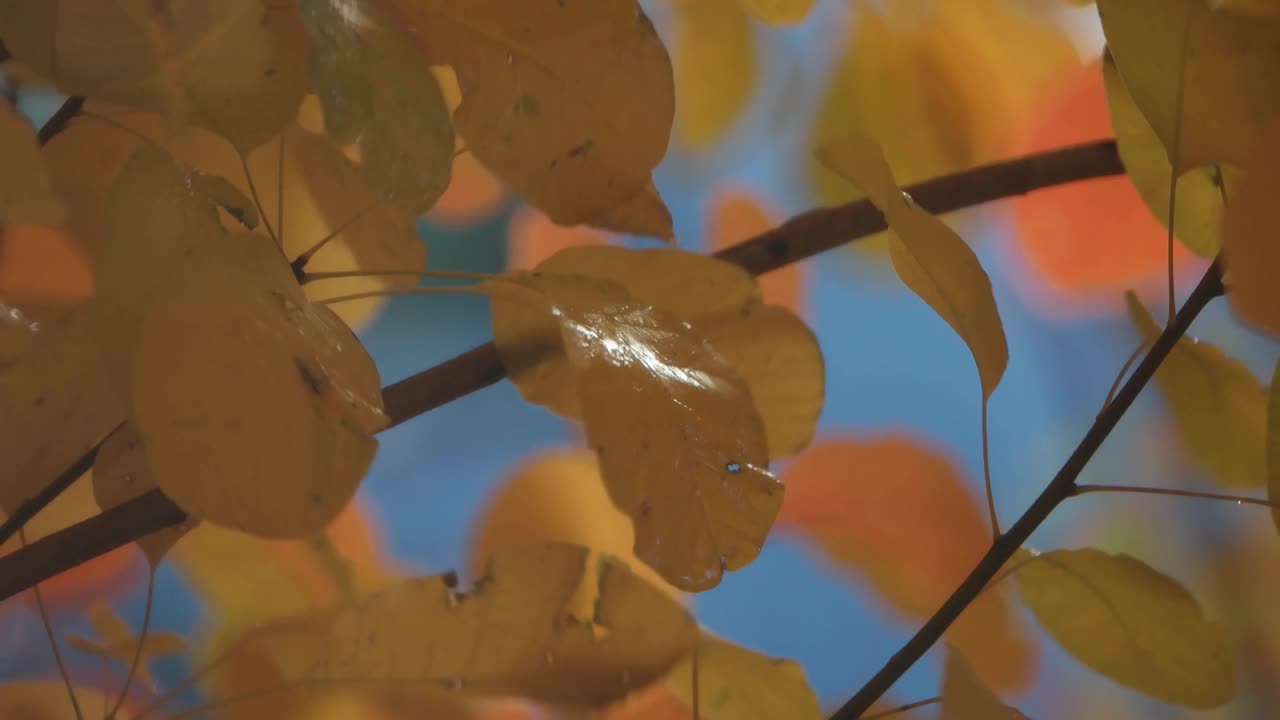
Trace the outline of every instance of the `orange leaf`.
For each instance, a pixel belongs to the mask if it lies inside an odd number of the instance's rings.
[[[540,263],[559,251],[569,247],[606,244],[608,236],[599,230],[586,226],[564,226],[556,224],[540,211],[526,206],[517,211],[512,217],[507,232],[507,268],[513,270],[532,270]]]
[[[0,228],[0,300],[10,303],[33,302],[73,303],[87,298],[92,294],[93,286],[87,258],[84,253],[63,231],[35,225],[9,225]]]
[[[772,229],[779,223],[779,212],[762,198],[747,189],[729,186],[720,189],[713,197],[706,222],[706,242],[710,251],[719,251]],[[758,278],[765,303],[784,307],[803,317],[807,311],[804,283],[801,264],[792,264]]]
[[[798,456],[782,475],[787,494],[777,524],[814,539],[831,559],[869,582],[890,606],[912,618],[925,618],[932,614],[959,584],[990,545],[990,532],[977,499],[949,458],[908,435],[886,435],[874,437],[845,436],[816,443]],[[967,656],[984,683],[998,689],[1022,688],[1034,677],[1036,652],[1012,613],[1003,588],[994,588],[981,595],[948,631],[946,638]]]

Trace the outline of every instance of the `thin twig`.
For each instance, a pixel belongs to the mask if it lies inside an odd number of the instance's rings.
[[[40,620],[54,657],[55,663],[68,695],[75,717],[79,720],[83,720],[83,715],[78,700],[75,689],[62,656],[52,625],[50,617],[38,583],[31,586],[32,591]],[[22,546],[27,546],[26,533],[20,528],[18,532]]]
[[[933,213],[943,213],[1066,183],[1124,173],[1113,141],[1101,141],[1050,151],[983,166],[905,187],[916,203]],[[88,560],[150,533],[184,522],[186,515],[160,491],[153,490],[44,538],[28,547],[0,558],[0,600]],[[791,218],[780,226],[715,254],[718,258],[737,264],[754,274],[763,274],[886,229],[884,217],[865,199],[839,206],[812,210]],[[487,343],[384,388],[384,406],[392,427],[502,380],[507,375],[493,344]]]
[[[1106,410],[1098,416],[1077,447],[1058,472],[1028,509],[988,551],[954,592],[905,645],[852,697],[832,716],[831,720],[854,720],[861,717],[899,678],[927,652],[1020,547],[1062,501],[1073,495],[1078,476],[1196,317],[1210,301],[1223,293],[1219,259],[1215,260],[1170,325],[1165,328]]]
[[[915,709],[939,703],[943,700],[941,696],[937,696],[913,702],[887,710],[864,716],[860,720],[878,720],[885,718]]]
[[[37,514],[93,467],[101,444],[92,447],[63,471],[49,484],[43,488],[35,495],[24,500],[13,514],[0,523],[0,546],[17,533]]]
[[[1254,505],[1280,509],[1280,503],[1262,498],[1217,493],[1137,486],[1113,485],[1095,485],[1088,484],[1075,486],[1074,495],[1105,492],[1122,493],[1149,494],[1212,500]]]
[[[109,720],[115,717],[127,697],[129,688],[136,676],[143,652],[151,620],[155,586],[155,564],[150,564],[149,569],[143,618],[132,659],[126,676],[115,702],[110,711],[104,716]]]
[[[80,96],[70,96],[63,103],[42,126],[36,136],[39,147],[45,145],[56,135],[66,128],[69,123],[82,109],[85,99]]]

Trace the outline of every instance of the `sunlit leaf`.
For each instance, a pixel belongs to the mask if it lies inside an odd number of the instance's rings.
[[[621,286],[598,277],[547,273],[544,268],[570,252],[566,250],[542,265],[539,273],[509,276],[492,284],[497,307],[522,302],[557,323],[565,360],[559,371],[574,390],[589,445],[598,453],[603,477],[615,504],[632,518],[636,532],[636,554],[676,587],[696,592],[717,585],[724,570],[739,570],[757,555],[781,501],[782,488],[769,472],[764,426],[752,403],[749,388],[728,363],[689,324],[667,309],[637,304]],[[611,250],[607,247],[583,247],[576,250]]]
[[[776,209],[768,206],[763,197],[743,189],[728,187],[714,193],[704,226],[708,251],[719,251],[767,232],[781,223],[782,216]],[[784,307],[799,315],[805,315],[806,309],[803,263],[795,263],[768,273],[757,279],[765,303]]]
[[[600,598],[593,617],[577,620],[567,615],[566,606],[582,578],[588,554],[586,548],[557,544],[530,544],[497,552],[485,577],[470,594],[456,594],[449,575],[406,580],[340,614],[334,627],[331,647],[317,658],[316,675],[329,678],[358,677],[409,680],[489,694],[519,695],[569,705],[604,705],[663,676],[698,640],[697,626],[680,605],[617,564],[607,562],[600,572]]]
[[[0,367],[0,428],[0,458],[0,510],[11,515],[27,497],[34,495],[78,459],[87,450],[106,437],[124,417],[125,407],[102,370],[93,333],[93,316],[83,304],[40,323],[23,322],[22,311],[6,312],[0,322],[20,322],[20,329],[31,337],[27,350]]]
[[[943,672],[941,702],[941,720],[1026,720],[1026,715],[1006,705],[979,679],[962,655],[954,650],[949,650]]]
[[[477,0],[462,4],[437,0],[394,0],[390,3],[402,16],[430,63],[454,67],[463,96],[452,120],[470,152],[501,177],[522,197],[562,224],[586,223],[628,200],[650,181],[650,172],[666,152],[674,111],[672,71],[667,54],[651,23],[634,0],[604,0],[588,3],[565,3],[552,0],[531,0],[514,4],[500,0]]]
[[[1161,223],[1167,223],[1169,206],[1169,185],[1171,181],[1171,166],[1165,148],[1133,101],[1110,55],[1106,54],[1101,62],[1111,121],[1115,134],[1119,153],[1131,180],[1148,208]],[[1212,257],[1221,247],[1221,226],[1224,209],[1225,187],[1236,188],[1237,173],[1230,167],[1209,167],[1192,170],[1178,178],[1175,227],[1176,237],[1198,255]]]
[[[816,696],[806,680],[804,669],[796,662],[765,656],[724,640],[704,636],[695,652],[681,661],[665,680],[666,685],[690,710],[693,706],[693,665],[697,663],[698,717],[708,720],[738,720],[746,718],[790,718],[816,720],[822,716]]]
[[[890,250],[894,268],[903,282],[945,320],[968,345],[977,364],[984,398],[988,398],[999,383],[1008,362],[1008,350],[1002,325],[992,292],[990,280],[970,247],[943,222],[919,207],[899,189],[878,145],[867,137],[853,136],[819,151],[820,160],[859,187],[884,215],[892,231]]]
[[[447,187],[454,150],[454,135],[448,111],[438,85],[425,60],[377,4],[371,1],[303,0],[298,4],[311,39],[310,56],[311,78],[323,104],[326,131],[343,143],[359,142],[363,166],[376,192],[419,212],[430,208]]]
[[[1258,487],[1266,483],[1264,438],[1267,412],[1267,392],[1249,369],[1211,344],[1184,337],[1180,339],[1156,372],[1155,381],[1167,403],[1181,444],[1192,461],[1214,481],[1230,487]],[[1162,329],[1132,293],[1126,296],[1131,319],[1147,342],[1154,341]]]
[[[27,36],[16,46],[9,44],[16,57],[36,69],[48,71],[60,91],[119,103],[165,115],[179,122],[191,121],[230,139],[242,152],[252,150],[292,121],[306,87],[304,38],[298,13],[291,4],[267,3],[262,0],[220,0],[213,2],[104,3],[93,0],[18,0],[8,4],[22,6],[1,17],[0,38]],[[34,5],[54,6],[43,15]]]
[[[286,262],[269,239],[253,233],[233,233],[193,248],[173,271],[163,297],[142,321],[134,364],[133,417],[144,440],[156,484],[192,517],[274,538],[306,538],[320,532],[351,499],[371,460],[377,444],[370,434],[385,424],[377,369],[349,329],[329,311],[306,301]]]
[[[0,155],[5,158],[5,170],[0,180],[0,223],[23,223],[59,226],[63,222],[66,212],[63,202],[54,194],[50,177],[36,146],[34,132],[27,120],[7,103],[0,103]]]
[[[1266,448],[1268,495],[1273,502],[1280,502],[1280,362],[1278,362],[1273,375],[1269,393]],[[1272,515],[1278,529],[1280,529],[1280,509],[1272,507]]]
[[[100,508],[107,510],[156,488],[142,439],[133,423],[127,421],[108,436],[99,448],[92,474],[95,500]],[[157,566],[168,551],[195,523],[189,520],[180,525],[154,532],[135,541],[153,566]]]
[[[631,194],[620,203],[602,212],[593,214],[584,220],[584,224],[616,232],[656,238],[671,244],[675,242],[671,216],[652,179],[647,184]]]
[[[1280,123],[1271,128],[1249,162],[1241,183],[1230,188],[1230,202],[1224,224],[1224,255],[1229,289],[1227,299],[1235,315],[1245,322],[1274,336],[1280,336],[1280,286],[1275,281],[1275,271],[1280,265],[1280,242],[1276,242],[1276,223],[1278,215],[1275,199],[1280,186]]]
[[[780,527],[813,540],[830,560],[868,582],[887,604],[911,618],[924,619],[933,614],[990,546],[990,531],[975,495],[965,484],[952,459],[912,438],[891,435],[870,438],[840,437],[814,444],[790,463],[782,477],[788,495],[777,520]],[[1001,689],[1024,688],[1034,676],[1036,661],[1035,647],[1011,609],[1006,589],[996,586],[981,594],[948,630],[946,640],[966,654],[985,684]]]
[[[1018,590],[1038,621],[1063,648],[1083,664],[1122,685],[1166,701],[1194,708],[1213,708],[1232,700],[1235,688],[1231,654],[1221,625],[1206,618],[1194,597],[1175,580],[1126,555],[1114,555],[1088,548],[1045,552],[1016,571]]]
[[[793,24],[804,20],[814,6],[815,0],[737,0],[742,6],[746,10],[759,20],[776,25]]]
[[[1257,148],[1262,132],[1280,111],[1280,76],[1271,70],[1280,62],[1280,18],[1212,11],[1207,0],[1100,0],[1097,4],[1108,46],[1133,100],[1173,158],[1177,157],[1177,174],[1193,168],[1224,163],[1244,165]]]
[[[69,632],[67,639],[71,645],[81,651],[108,660],[116,660],[127,669],[133,666],[135,653],[139,656],[135,673],[136,678],[144,687],[151,688],[153,684],[148,667],[148,660],[183,654],[187,647],[186,641],[177,633],[168,631],[150,631],[142,640],[142,648],[138,650],[139,639],[125,622],[109,607],[101,603],[97,603],[88,610],[88,621],[97,638],[93,639]]]
[[[734,125],[752,96],[757,84],[757,51],[752,25],[738,0],[678,0],[672,4],[675,14],[672,54],[675,82],[675,128],[679,138],[691,148],[698,149],[714,143]]]
[[[497,487],[471,527],[469,544],[471,577],[479,577],[493,555],[504,547],[535,541],[554,541],[581,545],[591,550],[592,556],[585,569],[584,580],[569,603],[569,609],[577,616],[588,616],[598,593],[597,579],[601,565],[594,561],[604,555],[620,558],[639,576],[673,596],[680,593],[635,556],[633,551],[635,535],[629,518],[613,504],[600,473],[596,456],[587,449],[566,449],[542,452],[524,462]]]

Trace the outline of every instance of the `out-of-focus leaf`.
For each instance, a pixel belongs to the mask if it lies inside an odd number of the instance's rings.
[[[451,575],[406,580],[340,613],[335,623],[330,647],[318,654],[313,675],[336,679],[347,677],[398,679],[488,694],[513,695],[578,706],[602,706],[661,677],[698,642],[697,625],[679,604],[615,563],[606,563],[599,574],[600,598],[593,617],[576,621],[565,610],[583,575],[588,549],[570,545],[541,543],[509,548],[495,554],[486,576],[469,595],[454,592]]]
[[[112,431],[125,415],[125,407],[102,368],[93,333],[94,320],[88,308],[82,305],[37,324],[29,322],[24,329],[30,336],[30,346],[15,358],[0,366],[0,428],[0,458],[0,511],[12,515],[26,498],[34,495]]]
[[[597,599],[600,564],[596,560],[606,555],[620,558],[639,576],[676,598],[681,594],[633,554],[635,536],[630,519],[613,504],[600,473],[596,456],[588,450],[564,448],[540,453],[524,462],[500,484],[471,528],[469,541],[471,577],[480,577],[491,557],[505,547],[535,541],[549,541],[571,543],[589,548],[593,556],[585,568],[584,579],[568,605],[573,615],[588,617]]]
[[[242,153],[252,150],[292,122],[306,87],[305,38],[295,6],[258,0],[223,0],[196,2],[106,3],[95,0],[12,0],[9,12],[0,16],[0,38],[21,38],[17,44],[6,43],[19,59],[38,71],[48,72],[60,91],[123,104],[164,115],[180,123],[193,122],[228,138]]]
[[[107,510],[156,488],[142,439],[133,423],[127,421],[109,435],[99,448],[92,474],[95,500],[101,509]],[[137,543],[154,568],[168,551],[196,523],[190,519],[180,525],[157,531],[138,539]]]
[[[675,15],[675,34],[672,43],[672,59],[675,81],[675,126],[678,137],[692,149],[700,149],[713,143],[732,127],[745,108],[756,88],[757,74],[757,51],[753,29],[740,0],[677,0],[673,4]]]
[[[153,685],[148,667],[148,660],[182,654],[187,648],[187,642],[177,633],[166,631],[151,631],[141,641],[117,614],[109,607],[101,603],[97,603],[89,609],[88,620],[97,638],[92,639],[76,634],[68,633],[67,641],[79,650],[107,660],[117,660],[127,669],[133,666],[135,654],[139,656],[135,674],[137,679],[143,686],[151,689]],[[143,647],[138,648],[140,640]]]
[[[36,307],[63,307],[86,300],[93,294],[93,287],[88,257],[71,239],[64,230],[34,225],[0,225],[0,304],[21,309],[22,313],[38,317],[43,313]],[[5,311],[0,309],[0,328],[7,322],[18,323],[20,318],[3,319]],[[3,365],[4,350],[0,350],[0,365]]]
[[[0,717],[22,720],[78,720],[68,697],[68,691],[63,681],[55,676],[51,678],[7,680],[0,684]],[[74,690],[80,709],[101,708],[115,697],[107,698],[101,691],[87,686],[75,685]],[[130,708],[127,704],[114,716],[118,720],[130,720],[138,708]]]
[[[1155,381],[1167,403],[1182,446],[1192,461],[1214,481],[1229,487],[1259,487],[1265,483],[1265,432],[1267,412],[1267,392],[1249,369],[1211,344],[1184,337],[1180,339],[1156,372]],[[1154,341],[1162,329],[1133,293],[1126,296],[1131,319],[1147,342]]]
[[[890,250],[895,270],[904,283],[950,325],[969,347],[977,365],[984,399],[989,397],[999,383],[1008,362],[1007,343],[988,277],[972,250],[950,227],[918,206],[900,190],[879,146],[867,137],[853,136],[820,150],[819,159],[861,189],[884,215],[892,231]]]
[[[781,502],[782,488],[770,471],[764,426],[753,404],[748,386],[733,369],[688,323],[666,309],[637,304],[621,286],[601,278],[543,272],[515,275],[490,283],[498,305],[521,303],[535,308],[558,325],[564,356],[563,370],[576,393],[588,443],[599,455],[601,471],[614,503],[632,518],[636,532],[636,554],[679,589],[697,592],[717,585],[724,571],[740,569],[756,557]],[[599,246],[579,250],[610,250]]]
[[[529,0],[514,4],[500,0],[476,0],[462,4],[437,0],[395,0],[390,4],[399,12],[430,63],[453,66],[463,97],[452,118],[469,151],[507,182],[517,194],[547,213],[555,222],[568,225],[592,221],[625,202],[650,181],[650,173],[665,154],[675,109],[671,63],[653,25],[634,0],[603,0],[587,3],[564,3],[553,0]]]
[[[1127,555],[1111,555],[1093,548],[1045,552],[1019,568],[1016,575],[1019,592],[1041,625],[1071,655],[1090,668],[1120,684],[1168,702],[1200,709],[1216,707],[1231,701],[1235,688],[1231,654],[1221,625],[1206,618],[1194,597],[1180,583]]]
[[[817,543],[830,560],[866,579],[888,604],[911,618],[928,618],[942,604],[990,545],[990,531],[977,501],[948,458],[909,437],[886,436],[873,438],[841,437],[817,443],[791,461],[782,478],[788,494],[777,521],[788,532],[799,533]],[[1012,611],[1006,590],[995,586],[978,597],[945,634],[948,641],[968,657],[985,684],[1002,689],[1024,688],[1035,676],[1036,648]]]
[[[463,227],[477,224],[497,213],[506,200],[507,195],[503,184],[469,152],[463,152],[454,158],[449,185],[427,215],[432,222],[453,227]]]
[[[993,691],[984,685],[961,654],[953,649],[949,649],[943,673],[940,713],[942,720],[1026,720],[1026,716],[1017,710],[1004,704]]]
[[[1174,171],[1179,175],[1189,169],[1218,164],[1244,165],[1257,149],[1263,131],[1277,116],[1280,106],[1280,75],[1272,71],[1280,62],[1280,18],[1212,11],[1207,0],[1100,0],[1097,4],[1109,50],[1133,100],[1171,156],[1178,159]]]
[[[813,8],[815,0],[737,0],[745,10],[761,21],[776,25],[782,25],[799,23],[806,17]]]
[[[311,40],[310,55],[311,78],[323,105],[326,131],[342,143],[358,142],[367,178],[378,193],[413,210],[423,211],[431,207],[447,187],[454,151],[454,135],[449,112],[438,85],[425,60],[375,1],[367,0],[302,0],[299,7]]]
[[[1226,213],[1224,228],[1224,258],[1229,288],[1227,299],[1236,317],[1248,324],[1280,338],[1280,284],[1275,283],[1275,269],[1280,266],[1280,242],[1276,241],[1277,217],[1276,194],[1280,189],[1280,122],[1270,129],[1245,168],[1243,179],[1238,185],[1230,187],[1230,204]]]
[[[350,501],[378,446],[371,434],[385,424],[377,369],[351,331],[326,308],[307,302],[279,250],[262,235],[240,232],[194,247],[170,273],[168,287],[142,320],[133,370],[132,409],[157,485],[192,517],[272,538],[308,538],[320,532]]]
[[[20,223],[61,226],[67,213],[64,204],[53,191],[51,179],[35,143],[34,133],[28,122],[6,102],[0,105],[0,156],[5,157],[5,170],[0,179],[0,223]]]
[[[708,720],[739,720],[745,718],[795,718],[799,720],[816,720],[822,716],[818,701],[806,679],[804,669],[796,662],[765,656],[729,642],[704,636],[694,653],[682,660],[666,678],[665,685],[690,709],[695,706],[693,695],[693,667],[696,662],[699,717]]]
[[[522,207],[512,215],[507,228],[507,270],[533,270],[541,263],[565,248],[586,245],[606,244],[608,236],[598,229],[586,226],[567,227],[555,224],[542,212],[530,207]]]
[[[1280,13],[1280,5],[1273,0],[1209,0],[1211,9],[1215,11],[1223,11],[1274,16]]]
[[[1167,226],[1169,206],[1169,185],[1171,181],[1171,166],[1164,146],[1134,102],[1110,55],[1105,54],[1102,61],[1102,69],[1111,121],[1121,159],[1135,188],[1156,219]],[[1221,226],[1224,210],[1224,187],[1235,188],[1238,175],[1233,167],[1200,167],[1178,177],[1176,208],[1175,235],[1189,249],[1201,256],[1211,257],[1217,253],[1221,245]]]
[[[780,213],[766,205],[763,198],[744,189],[729,187],[714,194],[704,227],[709,251],[719,251],[757,236],[772,229],[780,223]],[[794,263],[773,271],[757,279],[765,303],[784,307],[803,317],[806,311],[803,263]]]
[[[1278,362],[1272,378],[1269,394],[1266,447],[1268,495],[1273,502],[1280,502],[1280,362]],[[1278,529],[1280,529],[1280,509],[1273,507],[1272,512],[1273,519]]]

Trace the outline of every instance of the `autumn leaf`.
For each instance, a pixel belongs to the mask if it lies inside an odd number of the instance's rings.
[[[606,244],[609,237],[599,229],[586,226],[567,227],[555,224],[542,212],[530,207],[522,207],[512,214],[507,228],[506,243],[506,268],[510,270],[533,270],[541,263],[565,248],[586,245]]]
[[[1258,487],[1265,483],[1265,434],[1267,397],[1266,391],[1249,369],[1211,344],[1184,337],[1180,339],[1156,372],[1155,383],[1168,404],[1178,436],[1190,459],[1214,481],[1230,487]],[[1126,295],[1131,320],[1149,343],[1160,334],[1161,328],[1133,294]]]
[[[816,443],[792,460],[781,477],[788,493],[777,521],[781,530],[813,540],[830,561],[867,582],[888,605],[911,618],[924,619],[933,614],[990,546],[991,536],[977,501],[950,459],[909,436],[889,435],[865,438],[842,436]],[[945,637],[969,658],[984,683],[1004,690],[1025,687],[1032,679],[1036,663],[1035,647],[1011,609],[1007,594],[996,586],[981,594],[955,622]]]
[[[1190,169],[1224,163],[1244,166],[1257,148],[1263,131],[1277,116],[1280,105],[1280,78],[1272,70],[1280,60],[1280,18],[1214,11],[1207,0],[1100,0],[1097,4],[1110,53],[1133,100],[1175,162],[1173,167],[1178,176]]]
[[[0,302],[23,309],[24,314],[39,316],[42,312],[32,306],[51,307],[63,307],[84,301],[92,295],[93,287],[88,257],[68,236],[65,229],[56,229],[35,225],[6,225],[0,228]]]
[[[242,153],[254,149],[293,121],[306,86],[305,41],[297,12],[291,4],[268,4],[260,0],[221,0],[216,3],[104,3],[93,0],[16,0],[0,18],[0,34],[16,57],[35,70],[48,74],[61,92],[118,103],[164,115],[179,124],[190,121],[228,138]]]
[[[99,507],[105,511],[152,490],[156,489],[143,441],[135,425],[131,421],[126,421],[100,444],[92,473],[94,496]],[[189,519],[179,525],[154,532],[137,540],[138,545],[153,567],[157,566],[172,546],[196,524]]]
[[[101,603],[97,603],[88,610],[88,621],[96,636],[94,640],[74,633],[68,633],[67,638],[69,644],[81,651],[108,660],[116,660],[127,669],[133,668],[135,653],[139,658],[134,672],[138,681],[148,688],[152,688],[153,684],[148,668],[149,660],[182,654],[188,648],[185,640],[177,633],[166,631],[149,633],[140,640],[123,620],[109,607]],[[137,647],[139,642],[143,643],[141,649]]]
[[[537,273],[596,278],[618,284],[631,299],[686,321],[729,363],[750,389],[753,402],[765,424],[771,458],[794,453],[809,441],[822,406],[825,372],[817,340],[798,318],[782,308],[761,305],[761,291],[755,280],[739,266],[710,257],[673,249],[633,250],[607,246],[583,246],[560,251],[537,266]],[[499,300],[494,303],[493,322],[495,342],[509,377],[526,399],[571,419],[582,417],[572,368],[566,359],[559,320],[540,306]]]
[[[0,223],[20,223],[61,226],[66,213],[65,206],[53,191],[50,176],[36,146],[34,133],[30,125],[11,105],[0,103],[0,156],[6,157],[6,169],[0,181]]]
[[[1006,705],[988,688],[981,681],[961,654],[949,648],[943,671],[941,702],[941,720],[1026,720],[1026,715]]]
[[[597,577],[602,566],[599,560],[605,556],[619,558],[638,576],[677,599],[683,599],[680,593],[634,555],[635,534],[629,518],[613,504],[601,475],[595,454],[586,449],[565,448],[543,451],[521,462],[495,489],[471,526],[469,543],[471,577],[481,576],[491,557],[505,547],[535,541],[553,541],[581,545],[591,551],[582,582],[569,603],[569,610],[578,617],[588,616],[597,599],[598,589]]]
[[[454,67],[463,98],[452,118],[469,151],[508,183],[517,194],[543,211],[556,223],[567,225],[590,222],[630,199],[650,181],[650,173],[666,152],[674,111],[672,68],[666,52],[651,23],[634,0],[602,0],[590,3],[562,3],[551,0],[532,0],[514,4],[497,0],[479,0],[462,4],[432,0],[394,0],[390,2],[430,63]]]
[[[1267,414],[1267,433],[1266,446],[1268,495],[1272,502],[1280,502],[1280,362],[1278,362],[1271,381]],[[1280,530],[1280,508],[1272,507],[1272,518]]]
[[[10,679],[0,683],[0,717],[22,720],[79,720],[69,700],[67,687],[59,677]],[[78,684],[73,687],[79,708],[85,709],[100,708],[115,698],[108,698],[98,689]],[[127,704],[114,716],[118,720],[130,720],[138,709]]]
[[[371,434],[385,425],[377,369],[351,331],[328,309],[308,303],[279,250],[262,235],[241,232],[193,247],[171,273],[162,297],[142,320],[133,369],[132,416],[142,437],[156,484],[192,517],[272,538],[306,538],[320,532],[349,503],[378,446]],[[234,454],[218,450],[234,446]]]
[[[615,505],[631,516],[636,532],[636,554],[680,590],[697,591],[717,585],[724,571],[745,567],[758,553],[781,501],[781,487],[769,472],[764,424],[753,406],[749,388],[726,361],[689,324],[665,309],[636,304],[622,286],[599,277],[547,273],[546,266],[569,253],[565,250],[530,274],[506,276],[490,284],[498,307],[522,303],[558,325],[559,338],[540,336],[534,342],[558,342],[563,351],[563,366],[554,366],[560,389],[575,392],[588,443],[600,457],[601,471]],[[495,311],[495,337],[500,349],[510,340],[523,350],[529,336],[508,339]],[[611,250],[606,247],[583,247],[576,250]]]
[[[747,12],[756,18],[764,22],[776,25],[785,25],[798,23],[805,19],[814,6],[815,0],[737,0]]]
[[[470,153],[464,152],[455,156],[448,186],[426,217],[434,223],[450,227],[468,227],[479,223],[495,215],[503,206],[508,197],[501,182]]]
[[[454,133],[442,93],[425,60],[375,1],[338,2],[334,0],[304,0],[298,5],[311,39],[310,54],[311,78],[323,105],[325,128],[338,142],[359,144],[363,167],[372,186],[380,195],[420,212],[430,208],[447,187],[454,151]]]
[[[677,0],[671,4],[674,11],[674,36],[671,44],[675,86],[675,127],[678,137],[691,149],[701,149],[719,140],[737,122],[757,86],[757,50],[753,28],[740,0]]]
[[[705,635],[694,652],[680,662],[663,682],[689,708],[697,707],[701,718],[708,720],[739,720],[745,718],[790,718],[816,720],[822,716],[817,699],[807,682],[803,668],[796,662],[765,656],[733,643]],[[693,696],[693,666],[697,663],[697,704]]]
[[[759,194],[742,188],[727,186],[719,189],[713,194],[704,224],[707,250],[714,252],[721,251],[771,230],[780,224],[782,218],[779,212],[768,204]],[[796,263],[772,271],[757,279],[764,302],[786,308],[803,317],[807,311],[804,265]]]
[[[1007,344],[988,276],[967,244],[943,222],[918,206],[899,189],[878,145],[867,137],[853,136],[820,150],[819,160],[858,186],[884,215],[891,229],[890,253],[895,270],[904,283],[949,324],[969,347],[978,367],[984,400],[989,397],[999,383],[1008,362]]]
[[[1018,590],[1040,624],[1068,653],[1090,668],[1120,684],[1168,702],[1199,709],[1217,707],[1231,700],[1235,687],[1231,656],[1221,625],[1205,618],[1195,598],[1180,583],[1127,555],[1111,555],[1093,548],[1042,553],[1016,571]]]
[[[565,705],[602,706],[663,676],[697,641],[697,626],[680,605],[617,564],[606,563],[599,574],[600,598],[592,618],[575,619],[566,615],[566,607],[582,577],[589,551],[578,546],[543,543],[508,548],[495,554],[485,577],[469,595],[455,592],[450,575],[409,579],[339,614],[333,627],[331,645],[318,656],[311,674],[324,678],[357,677],[410,680],[486,694],[517,695]],[[593,627],[605,630],[598,637]]]
[[[1280,243],[1276,242],[1276,210],[1274,204],[1275,193],[1280,186],[1280,122],[1269,130],[1247,165],[1242,181],[1231,189],[1231,201],[1226,214],[1224,228],[1224,258],[1229,288],[1227,299],[1235,316],[1247,324],[1275,336],[1280,336],[1280,293],[1274,280],[1274,269],[1280,265]]]
[[[1129,176],[1143,201],[1158,221],[1167,225],[1169,210],[1169,187],[1172,170],[1166,150],[1134,102],[1109,53],[1103,56],[1102,70],[1112,126],[1114,130],[1119,154]],[[1217,253],[1221,245],[1221,225],[1224,212],[1226,187],[1236,188],[1237,173],[1234,168],[1213,166],[1188,171],[1177,179],[1175,235],[1188,249],[1201,256],[1210,257]]]

